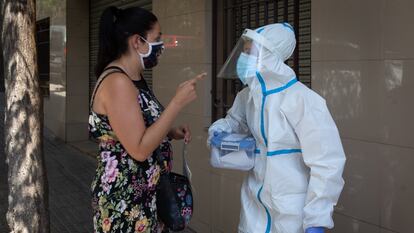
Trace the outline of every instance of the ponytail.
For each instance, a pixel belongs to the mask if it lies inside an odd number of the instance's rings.
[[[96,78],[100,76],[107,65],[118,58],[127,51],[128,47],[127,39],[132,35],[137,34],[145,38],[148,31],[152,29],[154,24],[158,21],[155,15],[148,11],[139,7],[133,7],[125,9],[122,9],[112,6],[105,9],[102,14],[99,27],[99,46],[97,63],[95,71]]]
[[[116,59],[117,55],[117,51],[116,40],[115,36],[116,28],[115,22],[119,12],[117,8],[112,6],[105,9],[102,14],[99,27],[99,44],[98,57],[95,74],[96,74],[96,78],[100,76],[104,69],[111,61]]]

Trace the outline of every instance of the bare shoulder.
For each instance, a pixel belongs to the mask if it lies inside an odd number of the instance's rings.
[[[130,79],[124,74],[120,72],[116,72],[116,73],[109,74],[102,82],[102,86],[106,86],[106,88],[117,89],[121,88],[126,90],[132,87],[134,87]]]
[[[129,77],[124,74],[120,72],[116,72],[116,73],[109,74],[102,83],[102,89],[109,93],[126,92],[132,91],[132,92],[136,93],[137,91],[133,84],[129,78]]]
[[[138,94],[138,90],[128,76],[122,73],[113,73],[107,76],[100,86],[102,86],[99,94],[100,94],[102,103],[105,109],[109,106],[115,105],[135,103],[134,102]]]

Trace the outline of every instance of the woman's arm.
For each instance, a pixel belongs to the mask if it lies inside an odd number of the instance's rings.
[[[146,128],[140,107],[137,102],[137,98],[138,92],[131,82],[128,77],[123,74],[116,73],[107,77],[102,84],[100,93],[103,100],[103,106],[112,127],[120,142],[131,156],[138,161],[145,161],[160,144],[166,136],[179,112],[185,106],[196,98],[195,86],[198,80],[202,79],[204,75],[200,75],[193,79],[182,83],[178,88],[176,94],[166,108],[157,121],[148,128]]]

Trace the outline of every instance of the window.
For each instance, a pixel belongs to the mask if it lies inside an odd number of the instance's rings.
[[[244,0],[213,0],[213,73],[215,76],[221,67],[245,28],[249,28],[254,29],[264,25],[280,22],[287,22],[294,26],[297,42],[297,46],[293,56],[287,62],[295,71],[300,81],[310,87],[311,83],[311,11],[311,0]],[[212,111],[213,120],[223,117],[231,106],[238,91],[244,88],[239,80],[228,80],[218,79],[213,75],[212,92]]]
[[[42,97],[49,97],[50,93],[49,85],[50,77],[50,18],[46,18],[36,22],[36,39],[37,55],[37,59],[39,78],[39,83]]]

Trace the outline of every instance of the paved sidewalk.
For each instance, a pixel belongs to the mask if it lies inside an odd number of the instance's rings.
[[[49,186],[51,233],[70,232],[84,233],[93,231],[92,220],[90,185],[94,176],[96,167],[96,163],[93,157],[86,155],[57,139],[50,134],[45,133],[44,149]]]
[[[44,142],[44,151],[49,187],[49,194],[51,233],[93,233],[92,213],[90,202],[91,197],[90,192],[90,186],[95,172],[96,164],[94,156],[96,153],[97,145],[92,142],[81,142],[69,145],[58,139],[52,134],[45,129]],[[0,232],[9,232],[6,222],[5,215],[7,208],[7,196],[8,192],[7,183],[7,167],[5,163],[4,146],[4,128],[3,124],[4,114],[4,93],[0,93]],[[191,229],[181,233],[192,233]]]

